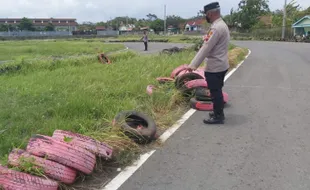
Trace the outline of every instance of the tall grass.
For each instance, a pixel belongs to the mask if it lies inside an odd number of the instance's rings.
[[[28,40],[26,41],[0,41],[0,61],[7,60],[12,60],[19,57],[29,58],[33,58],[45,56],[67,56],[85,54],[95,54],[103,52],[109,52],[117,50],[124,49],[124,46],[120,44],[105,44],[102,42],[93,40],[93,41],[82,40],[80,41],[51,40],[47,41],[37,40]]]
[[[237,40],[256,40],[273,41],[277,41],[281,39],[282,35],[282,28],[280,27],[274,27],[276,28],[271,28],[253,29],[252,31],[245,33],[246,32],[239,33],[241,32],[231,32],[231,35],[232,39]],[[287,40],[291,40],[295,38],[294,37],[293,29],[289,27],[288,29],[288,26],[285,30],[286,38]]]
[[[167,36],[151,34],[149,35],[148,36],[149,40],[153,40],[157,41],[164,40],[167,42],[176,43],[193,43],[198,39],[202,39],[201,36],[202,35],[198,36],[180,35],[175,35]],[[138,41],[140,40],[142,36],[140,35],[121,35],[115,38],[108,38],[105,40],[115,40],[126,41],[130,41],[135,40],[133,41]]]
[[[157,55],[141,56],[129,51],[125,53],[119,53],[111,55],[112,65],[101,64],[95,55],[86,57],[76,57],[59,60],[52,60],[48,59],[36,60],[19,59],[12,63],[0,65],[0,143],[0,159],[5,161],[7,154],[15,147],[24,148],[32,134],[52,135],[53,131],[57,129],[67,130],[91,136],[99,140],[106,142],[116,148],[117,154],[117,163],[127,164],[140,149],[116,129],[111,127],[111,122],[117,113],[124,110],[134,110],[141,111],[153,117],[160,130],[171,125],[185,109],[186,105],[179,93],[174,88],[173,83],[162,87],[151,96],[146,93],[146,87],[150,84],[157,84],[156,77],[169,76],[172,70],[179,65],[188,64],[194,56],[196,52],[188,51],[171,55]],[[230,44],[230,51],[236,46]],[[239,55],[234,59],[240,59]]]
[[[194,55],[193,52],[185,52],[180,54],[169,56],[160,55],[146,56],[139,56],[131,52],[120,55],[111,57],[113,64],[109,65],[100,64],[95,56],[92,58],[73,58],[55,61],[45,60],[38,61],[24,60],[14,63],[15,66],[19,66],[19,70],[14,70],[0,75],[0,155],[2,156],[8,153],[14,147],[19,147],[24,148],[30,136],[34,134],[52,135],[53,131],[57,129],[69,130],[84,134],[94,134],[98,131],[104,131],[101,133],[109,133],[109,124],[117,113],[123,110],[139,110],[151,115],[155,118],[161,118],[158,123],[171,121],[173,114],[178,114],[178,112],[170,112],[175,108],[174,99],[176,92],[165,87],[164,91],[155,94],[151,97],[145,93],[147,84],[157,84],[155,78],[161,76],[169,76],[172,69],[179,65],[189,62]],[[3,65],[0,67],[7,67],[7,65]]]

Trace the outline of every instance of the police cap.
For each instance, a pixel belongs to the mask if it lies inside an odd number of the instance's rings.
[[[206,13],[208,11],[215,9],[220,8],[220,6],[218,2],[213,2],[204,6],[204,12]]]

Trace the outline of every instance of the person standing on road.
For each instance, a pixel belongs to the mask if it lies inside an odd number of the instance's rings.
[[[145,48],[144,52],[145,51],[148,51],[148,37],[145,30],[144,33],[144,34],[142,38],[140,39],[143,40]]]
[[[207,62],[205,70],[205,77],[212,97],[213,107],[213,112],[209,113],[210,119],[204,119],[204,124],[223,124],[225,119],[224,112],[224,102],[223,98],[222,89],[224,85],[224,79],[227,72],[229,68],[228,55],[228,48],[230,39],[230,35],[229,30],[227,25],[221,17],[220,6],[218,2],[214,2],[204,6],[204,13],[205,13],[207,22],[212,24],[211,25],[208,35],[204,37],[204,41],[202,46],[196,55],[191,62],[187,69],[189,71],[196,70],[202,63],[205,58],[207,58]]]

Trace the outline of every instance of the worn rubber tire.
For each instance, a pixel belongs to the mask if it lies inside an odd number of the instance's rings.
[[[43,158],[32,155],[24,150],[18,149],[13,149],[9,155],[8,160],[9,165],[18,167],[19,166],[23,163],[22,158],[27,162],[31,162],[34,166],[35,167],[39,167],[43,169],[45,175],[54,180],[67,184],[71,184],[74,182],[77,175],[77,171],[73,169],[53,161],[47,160]]]
[[[188,89],[186,85],[185,84],[186,82],[199,79],[203,79],[204,78],[200,75],[196,73],[184,73],[186,74],[179,75],[176,79],[174,84],[175,84],[176,89],[180,90],[184,96],[191,96],[192,94],[192,90],[194,89],[189,88]]]
[[[152,118],[142,113],[135,111],[123,111],[119,113],[118,113],[113,122],[114,125],[119,124],[123,130],[124,130],[126,135],[127,135],[135,141],[135,142],[140,143],[148,143],[155,139],[154,138],[157,130],[157,128],[155,122]]]
[[[195,92],[195,96],[198,101],[211,101],[212,99],[212,98],[208,89],[209,88],[206,88],[200,87],[196,89]]]
[[[156,87],[152,85],[148,85],[146,89],[146,91],[148,95],[152,95],[153,93],[153,91]]]
[[[191,108],[201,111],[213,111],[213,103],[210,101],[200,101],[195,98],[191,98],[190,100],[190,104]]]
[[[111,62],[109,58],[103,53],[102,53],[98,55],[98,58],[101,63],[106,64],[111,64]]]
[[[12,170],[7,168],[0,165],[0,186],[1,186],[6,190],[57,190],[58,188],[58,183],[52,180],[46,179],[41,177],[35,176],[17,171]]]
[[[184,89],[189,90],[191,90],[199,88],[203,88],[203,87],[207,88],[208,86],[208,85],[205,79],[194,79],[196,80],[191,80],[185,83]]]
[[[197,100],[202,101],[211,101],[212,99],[211,94],[208,93],[211,93],[206,91],[209,91],[208,88],[204,87],[199,87],[201,88],[197,88],[195,92],[195,96]],[[223,97],[224,103],[225,105],[228,101],[228,95],[227,93],[223,91],[222,94],[223,92]]]
[[[181,65],[176,68],[171,72],[170,77],[174,79],[178,76],[178,74],[184,70],[185,70],[185,67],[186,69],[188,65],[186,64],[182,65]]]
[[[68,131],[59,130],[55,130],[52,137],[65,143],[64,138],[67,137],[71,138],[71,141],[67,143],[72,144],[78,146],[87,150],[101,157],[103,157],[107,159],[111,159],[112,157],[113,151],[112,147],[104,143],[94,139],[90,137],[75,133]]]
[[[93,170],[95,166],[96,160],[96,156],[92,153],[85,149],[78,146],[63,142],[48,136],[38,135],[34,135],[29,141],[28,145],[26,150],[32,154],[41,157],[47,157],[48,160],[54,161],[69,167],[73,168],[86,174],[90,174]]]

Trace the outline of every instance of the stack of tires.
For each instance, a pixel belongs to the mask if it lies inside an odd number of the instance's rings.
[[[201,111],[213,111],[213,108],[212,97],[208,88],[204,87],[200,87],[195,90],[194,97],[193,96],[190,100],[190,104],[191,108]],[[228,102],[228,94],[225,92],[223,92],[224,105],[225,104]]]
[[[73,184],[79,171],[80,172],[86,174],[91,174],[94,169],[96,162],[96,156],[105,158],[106,159],[111,159],[113,151],[111,147],[101,142],[89,137],[67,131],[55,130],[52,137],[41,135],[35,135],[31,137],[27,146],[26,150],[18,149],[13,149],[9,155],[8,160],[8,164],[11,166],[21,168],[27,171],[31,169],[37,170],[36,175],[42,174],[41,176],[37,176],[10,169],[0,165],[0,186],[6,190],[57,190],[59,185],[58,183]]]
[[[190,106],[195,109],[202,111],[213,111],[213,106],[212,99],[205,77],[203,68],[199,68],[192,72],[187,72],[186,69],[188,65],[184,64],[179,66],[172,71],[170,77],[160,77],[156,79],[161,83],[172,82],[173,80],[175,88],[179,90],[184,96],[189,98],[190,102]],[[151,95],[153,91],[156,87],[150,84],[147,88],[147,93]],[[225,92],[223,92],[224,103],[226,104],[228,101],[228,94]]]

